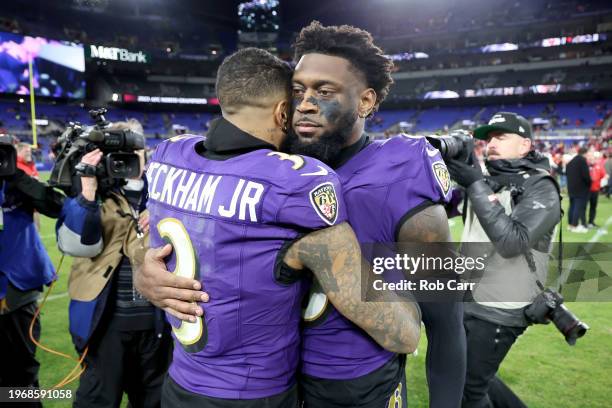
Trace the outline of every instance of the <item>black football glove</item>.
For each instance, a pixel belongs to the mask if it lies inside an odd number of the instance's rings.
[[[446,162],[446,164],[448,169],[452,180],[453,180],[462,187],[467,188],[475,182],[483,178],[482,170],[479,164],[471,165],[459,160],[450,160]]]

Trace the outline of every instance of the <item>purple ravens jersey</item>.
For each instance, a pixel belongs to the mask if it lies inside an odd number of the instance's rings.
[[[205,316],[194,323],[181,322],[168,315],[175,340],[174,357],[168,373],[178,385],[191,392],[211,397],[229,399],[252,399],[268,397],[284,392],[295,383],[295,373],[299,359],[299,329],[301,302],[305,289],[301,279],[290,282],[277,277],[284,251],[300,234],[346,221],[346,209],[341,197],[339,180],[334,172],[317,160],[290,155],[261,148],[223,160],[210,160],[195,152],[205,138],[198,136],[178,136],[159,145],[147,170],[151,232],[151,247],[159,247],[169,240],[175,249],[166,267],[175,274],[199,279],[204,290],[210,294],[210,302],[204,305]]]
[[[438,150],[429,144],[424,137],[411,137],[402,135],[383,141],[373,141],[336,170],[341,181],[349,219],[360,243],[389,243],[397,241],[397,230],[404,218],[426,205],[449,201],[451,194],[451,184],[450,177]],[[323,294],[317,291],[317,286],[313,286],[304,316],[306,327],[303,333],[302,346],[303,372],[310,376],[326,379],[347,380],[368,374],[379,368],[395,355],[385,350],[363,331],[336,311]]]

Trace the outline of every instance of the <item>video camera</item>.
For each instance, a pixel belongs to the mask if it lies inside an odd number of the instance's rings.
[[[451,132],[447,135],[435,136],[426,136],[426,138],[430,144],[439,150],[444,161],[447,161],[453,159],[467,162],[470,158],[474,148],[474,140],[472,136],[468,131],[459,129]]]
[[[140,158],[134,151],[145,148],[145,140],[144,135],[125,129],[113,129],[111,124],[105,119],[104,114],[108,111],[104,108],[88,111],[96,125],[85,127],[77,122],[70,124],[58,139],[57,148],[57,158],[49,180],[49,185],[63,189],[70,197],[78,194],[80,190],[80,178],[84,169],[79,168],[79,164],[83,155],[96,149],[100,149],[104,155],[92,174],[86,174],[97,177],[100,190],[107,190],[115,185],[117,180],[121,180],[138,177],[140,173]]]
[[[5,135],[0,135],[0,177],[6,177],[14,175],[16,171],[17,154],[16,150],[13,145],[11,136]]]

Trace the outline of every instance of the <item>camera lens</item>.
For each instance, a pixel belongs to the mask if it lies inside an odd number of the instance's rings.
[[[110,177],[113,178],[121,179],[138,177],[140,172],[140,159],[138,155],[133,153],[110,153],[107,158],[107,172]]]
[[[570,345],[575,345],[577,339],[584,336],[589,328],[589,326],[581,321],[561,303],[551,314],[551,319],[557,328],[565,337],[566,342]]]
[[[439,150],[444,160],[461,159],[459,160],[467,159],[470,153],[473,149],[473,144],[472,137],[468,134],[458,133],[456,134],[437,136],[428,136],[426,137],[430,144]]]
[[[576,322],[578,323],[565,334],[566,341],[571,345],[575,344],[577,339],[583,337],[586,333],[589,327],[585,324],[581,322]]]
[[[112,175],[120,174],[123,174],[126,170],[126,163],[122,161],[113,161],[112,168],[114,173],[116,173]]]

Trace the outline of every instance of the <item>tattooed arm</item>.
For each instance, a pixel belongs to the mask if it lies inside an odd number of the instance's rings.
[[[285,264],[295,269],[308,268],[313,272],[328,298],[338,311],[369,334],[376,342],[389,351],[401,353],[412,353],[417,347],[420,335],[420,314],[417,304],[401,299],[392,293],[382,293],[378,301],[363,301],[361,291],[361,268],[371,268],[362,258],[359,245],[353,231],[346,222],[338,225],[311,233],[293,244],[284,258]]]

